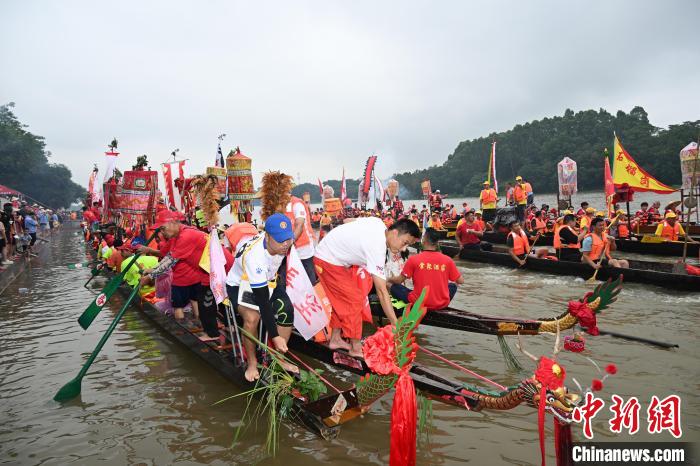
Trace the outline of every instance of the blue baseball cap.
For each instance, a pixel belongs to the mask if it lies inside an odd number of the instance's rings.
[[[293,238],[294,234],[291,221],[286,215],[279,213],[275,213],[266,219],[265,224],[265,230],[276,242],[281,243]]]

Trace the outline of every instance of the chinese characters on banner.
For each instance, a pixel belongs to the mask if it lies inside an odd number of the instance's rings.
[[[318,296],[317,296],[294,246],[291,247],[287,260],[286,290],[294,308],[294,326],[307,341],[328,325],[329,319]]]
[[[651,435],[667,431],[677,438],[682,436],[680,414],[681,398],[677,395],[669,395],[661,400],[654,394],[646,411],[647,430]],[[613,413],[613,417],[607,422],[612,433],[620,433],[625,429],[631,436],[639,431],[641,405],[637,397],[631,397],[626,401],[618,395],[612,395],[612,404],[609,409]],[[583,404],[575,408],[572,416],[573,422],[582,423],[583,434],[588,440],[593,439],[592,421],[605,405],[605,401],[596,397],[592,392],[587,392]]]

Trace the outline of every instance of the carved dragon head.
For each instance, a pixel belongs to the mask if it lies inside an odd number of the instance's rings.
[[[571,423],[571,417],[574,409],[580,400],[580,395],[573,393],[569,393],[565,385],[554,389],[546,389],[545,405],[544,410],[557,418],[560,422],[567,423]],[[523,401],[536,409],[539,407],[542,383],[533,378],[522,380],[519,386],[523,397]]]
[[[555,343],[551,359],[543,356],[538,358],[523,349],[519,334],[517,348],[537,364],[537,369],[532,377],[521,382],[519,386],[524,401],[539,410],[540,403],[544,401],[544,411],[550,413],[563,423],[570,423],[573,411],[580,399],[578,394],[570,393],[564,384],[567,370],[556,361],[556,356],[560,350],[560,335],[558,322]],[[541,400],[544,395],[545,399]]]

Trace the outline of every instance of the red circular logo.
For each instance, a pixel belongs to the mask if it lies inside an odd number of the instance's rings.
[[[105,304],[107,299],[104,293],[102,293],[96,298],[95,303],[100,307],[101,307]]]

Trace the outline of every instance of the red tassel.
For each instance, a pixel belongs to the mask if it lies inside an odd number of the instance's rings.
[[[572,436],[570,424],[563,424],[555,418],[554,421],[555,445],[556,457],[556,462],[557,466],[569,466],[573,465],[572,450]]]
[[[541,465],[545,466],[545,435],[544,424],[545,414],[546,392],[546,387],[542,384],[540,392],[540,396],[538,410],[538,425],[539,439],[541,454]]]
[[[391,417],[390,448],[390,466],[415,466],[416,462],[416,439],[417,417],[417,406],[415,390],[413,381],[406,371],[402,371],[396,384],[396,389],[393,402]]]

